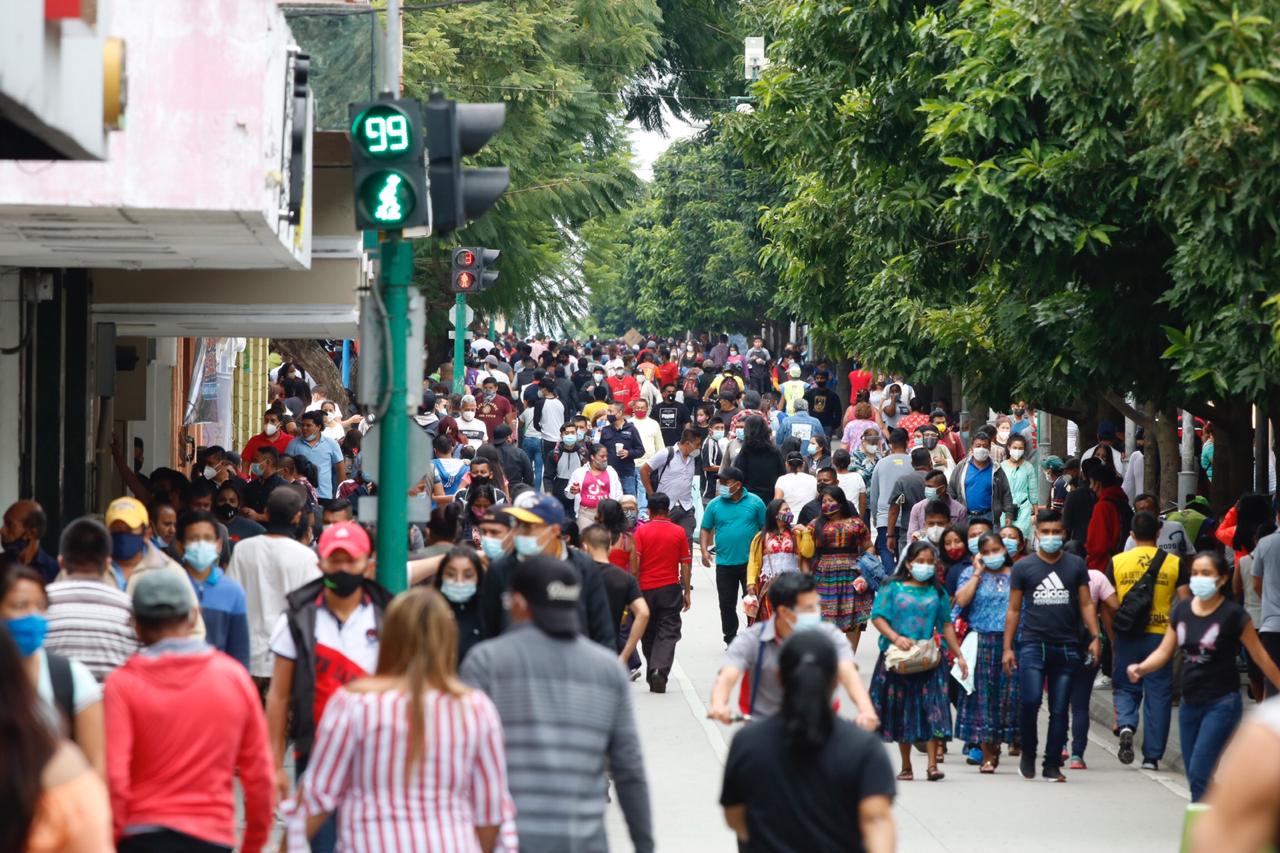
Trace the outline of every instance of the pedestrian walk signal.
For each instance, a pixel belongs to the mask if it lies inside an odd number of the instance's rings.
[[[499,276],[498,271],[487,268],[495,265],[501,253],[497,250],[475,247],[477,248],[458,248],[453,251],[451,270],[451,289],[453,293],[472,293],[484,291],[494,286]]]
[[[385,98],[380,100],[349,105],[353,183],[357,229],[388,231],[428,224],[429,214],[425,167],[422,110],[418,100]]]

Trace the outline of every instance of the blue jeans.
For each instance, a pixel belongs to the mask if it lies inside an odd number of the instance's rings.
[[[1114,650],[1113,691],[1117,728],[1137,728],[1139,717],[1139,706],[1143,709],[1143,729],[1142,756],[1144,760],[1159,760],[1163,757],[1167,743],[1172,711],[1173,669],[1171,661],[1160,669],[1145,675],[1137,684],[1130,682],[1126,671],[1129,664],[1141,662],[1160,645],[1164,635],[1144,633],[1137,637],[1117,636]]]
[[[1084,757],[1090,725],[1090,700],[1094,680],[1099,668],[1096,663],[1091,666],[1081,666],[1073,677],[1070,700],[1071,716],[1071,744],[1070,755],[1074,757]]]
[[[539,491],[543,490],[543,482],[544,462],[542,452],[542,441],[536,436],[527,436],[521,440],[520,446],[529,457],[532,463],[534,472],[534,479],[532,485]]]
[[[628,475],[619,474],[620,483],[623,494],[635,496],[637,494],[638,476],[635,472]]]
[[[882,526],[877,528],[875,546],[880,556],[886,573],[886,577],[893,575],[896,569],[896,562],[894,556],[887,547],[887,526]]]
[[[1242,716],[1242,700],[1238,691],[1204,703],[1191,702],[1184,697],[1179,708],[1180,736],[1182,752],[1193,803],[1202,799],[1216,764]]]
[[[1082,662],[1082,656],[1076,644],[1055,645],[1032,642],[1021,642],[1017,649],[1020,696],[1020,729],[1023,752],[1034,758],[1038,744],[1038,717],[1046,680],[1048,685],[1049,709],[1049,722],[1042,767],[1047,770],[1057,770],[1061,765],[1061,754],[1067,738],[1067,713],[1070,702],[1072,681]]]
[[[312,853],[334,853],[337,839],[337,814],[335,810],[327,819],[311,840],[310,849]],[[309,756],[297,758],[295,765],[295,782],[300,781],[309,763]]]

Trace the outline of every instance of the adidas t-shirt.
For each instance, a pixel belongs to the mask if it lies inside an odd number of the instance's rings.
[[[1068,644],[1079,644],[1081,637],[1081,616],[1079,610],[1079,591],[1081,587],[1088,588],[1089,582],[1088,570],[1083,559],[1072,554],[1063,554],[1056,563],[1046,563],[1036,554],[1031,554],[1016,562],[1013,567],[1010,581],[1011,589],[1021,590],[1023,597],[1019,637],[1021,642]]]

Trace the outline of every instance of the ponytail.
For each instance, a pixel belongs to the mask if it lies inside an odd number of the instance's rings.
[[[834,715],[830,699],[836,676],[836,653],[832,642],[823,634],[809,631],[795,634],[783,645],[779,659],[780,674],[784,690],[781,712],[787,746],[794,751],[806,754],[814,754],[826,743],[834,727]]]

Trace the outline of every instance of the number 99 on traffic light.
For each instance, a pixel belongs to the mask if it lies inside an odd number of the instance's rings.
[[[409,99],[383,99],[350,105],[353,185],[357,228],[361,230],[395,230],[427,224],[429,215],[425,173],[423,127],[419,101]]]

